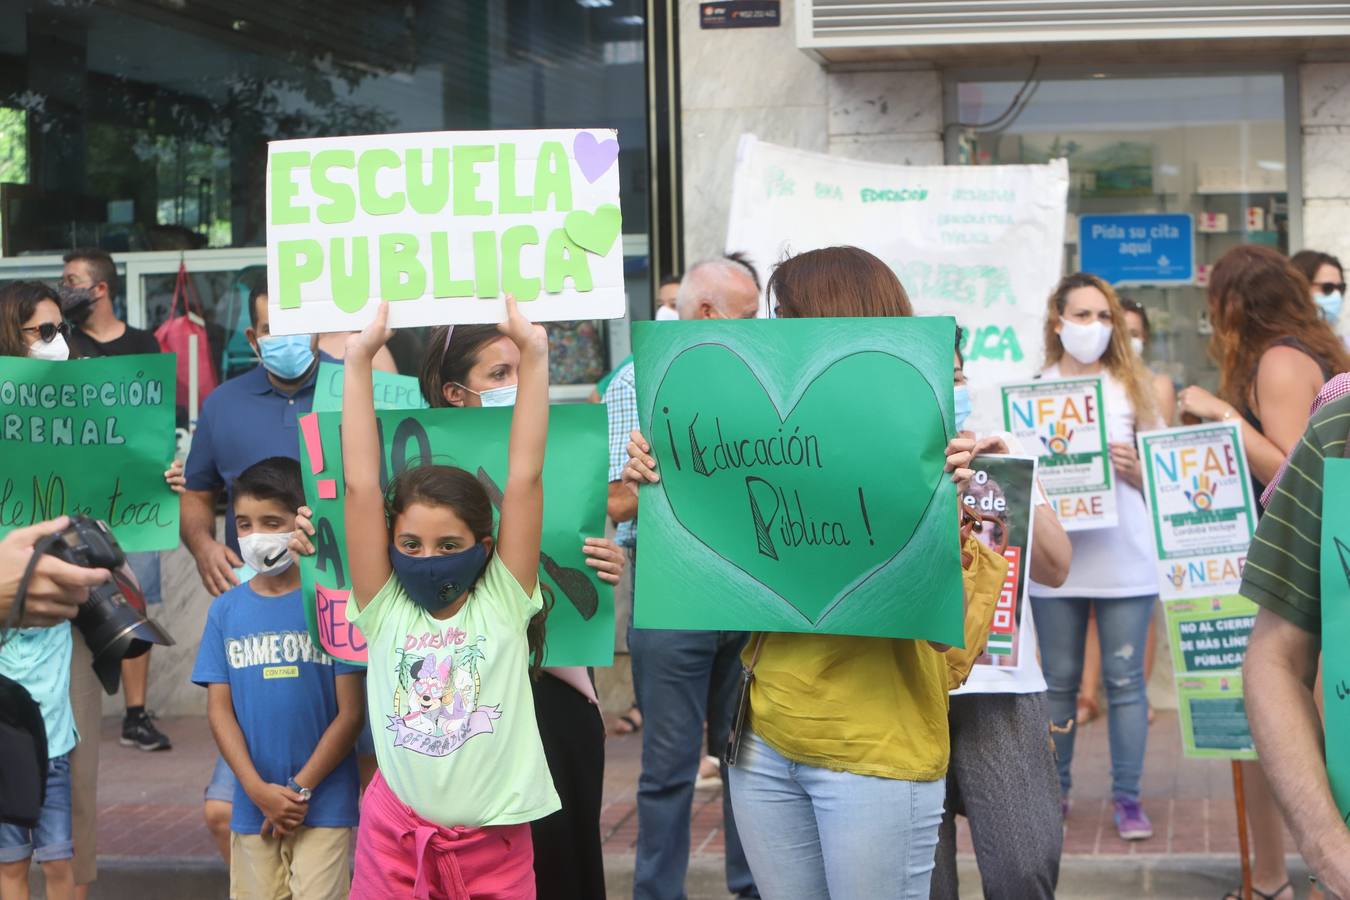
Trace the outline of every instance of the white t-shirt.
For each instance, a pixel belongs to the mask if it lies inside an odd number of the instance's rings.
[[[1038,658],[1038,643],[1029,595],[1024,596],[1018,632],[1018,663],[1016,668],[1002,668],[978,663],[973,667],[966,683],[959,688],[950,692],[952,696],[975,694],[1024,694],[1044,692],[1048,689]],[[994,432],[1002,437],[1012,455],[1028,455],[1013,435],[1007,432]],[[1049,507],[1049,503],[1038,481],[1035,486],[1034,496],[1036,505]],[[1027,559],[1025,564],[1029,566],[1034,547],[1029,533]]]
[[[1073,559],[1068,579],[1057,589],[1031,582],[1029,594],[1038,597],[1122,598],[1158,594],[1155,551],[1146,504],[1141,491],[1117,477],[1115,483],[1118,517],[1118,525],[1112,528],[1070,532]],[[1124,385],[1107,372],[1103,372],[1103,395],[1107,418],[1108,440],[1135,444],[1135,414]],[[1046,379],[1061,377],[1058,366],[1052,366],[1042,373]]]

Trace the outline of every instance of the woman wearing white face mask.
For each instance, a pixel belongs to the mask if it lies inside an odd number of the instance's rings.
[[[1057,589],[1032,581],[1030,591],[1046,681],[1064,806],[1067,813],[1074,740],[1074,724],[1089,614],[1095,612],[1107,685],[1115,821],[1121,838],[1132,841],[1152,836],[1152,825],[1138,802],[1148,727],[1143,651],[1157,594],[1154,557],[1143,494],[1140,463],[1135,447],[1135,432],[1160,426],[1148,373],[1129,343],[1124,311],[1111,287],[1096,276],[1078,272],[1061,280],[1049,300],[1045,326],[1046,378],[1101,376],[1119,519],[1114,528],[1072,532],[1073,560],[1067,581]]]
[[[1090,619],[1086,641],[1084,671],[1079,695],[1077,720],[1079,727],[1101,716],[1099,689],[1101,682],[1101,660],[1095,616]],[[1151,328],[1145,308],[1138,302],[1128,297],[1120,297],[1131,349],[1142,360],[1151,342]],[[1148,370],[1162,425],[1169,425],[1174,421],[1176,410],[1176,387],[1168,376]],[[1150,629],[1145,652],[1145,679],[1150,678],[1155,655],[1155,631]],[[1152,723],[1153,712],[1150,706],[1149,717]]]

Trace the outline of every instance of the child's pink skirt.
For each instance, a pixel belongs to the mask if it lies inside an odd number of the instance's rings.
[[[382,900],[388,898],[427,900],[536,900],[530,825],[445,828],[426,821],[398,799],[378,772],[364,794],[356,847],[354,876],[350,896],[356,900]]]

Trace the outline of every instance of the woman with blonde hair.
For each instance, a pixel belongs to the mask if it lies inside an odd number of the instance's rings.
[[[1159,419],[1151,378],[1129,341],[1124,309],[1111,286],[1095,276],[1077,272],[1062,279],[1049,298],[1045,326],[1045,378],[1101,376],[1118,518],[1115,527],[1072,532],[1073,559],[1068,578],[1058,588],[1032,582],[1029,592],[1037,625],[1057,755],[1063,808],[1068,813],[1077,697],[1082,672],[1089,615],[1095,612],[1107,691],[1114,819],[1122,840],[1151,838],[1152,826],[1138,799],[1148,728],[1143,652],[1157,595],[1154,553],[1142,491],[1141,465],[1135,447],[1135,432],[1158,427]]]
[[[1311,405],[1325,382],[1333,375],[1350,370],[1350,357],[1313,297],[1307,278],[1296,266],[1272,248],[1246,244],[1229,251],[1214,265],[1208,290],[1209,315],[1214,329],[1210,352],[1220,368],[1219,397],[1198,386],[1187,387],[1177,396],[1182,413],[1202,420],[1239,422],[1256,498],[1261,496],[1263,486],[1272,480],[1307,428]],[[1263,898],[1292,898],[1294,894],[1285,863],[1282,823],[1266,778],[1258,763],[1242,764],[1254,850],[1253,894]]]

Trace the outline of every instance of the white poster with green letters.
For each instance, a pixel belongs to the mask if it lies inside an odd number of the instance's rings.
[[[998,384],[1032,377],[1043,363],[1042,333],[1047,299],[1061,274],[1069,168],[1063,159],[1040,165],[988,166],[907,166],[869,162],[774,145],[747,135],[741,137],[733,179],[726,250],[746,252],[763,279],[784,256],[829,246],[854,245],[876,255],[898,275],[918,315],[952,315],[964,330],[963,349],[973,397],[972,428],[982,433],[999,427]]]
[[[618,140],[612,128],[391,134],[276,141],[269,143],[266,183],[268,288],[271,333],[288,334],[357,330],[372,318],[380,300],[391,300],[391,327],[497,322],[504,318],[503,293],[513,294],[533,321],[617,318],[625,314]]]

